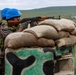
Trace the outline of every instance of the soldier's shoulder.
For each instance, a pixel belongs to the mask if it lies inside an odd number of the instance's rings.
[[[5,20],[1,20],[0,23],[3,25],[8,25],[7,21]]]
[[[2,23],[7,23],[7,21],[6,20],[2,20],[1,19]]]

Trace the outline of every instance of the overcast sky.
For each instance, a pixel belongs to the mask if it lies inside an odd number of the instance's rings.
[[[25,10],[39,8],[47,7],[54,6],[76,6],[76,0],[0,0],[0,10],[1,10],[6,7],[13,8],[18,8],[20,10]]]

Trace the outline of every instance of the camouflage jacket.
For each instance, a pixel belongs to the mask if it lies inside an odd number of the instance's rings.
[[[5,20],[1,20],[0,25],[0,33],[4,39],[9,33],[13,32],[9,29],[9,28],[7,24],[7,21]]]
[[[28,28],[28,23],[27,22],[23,23],[18,24],[20,25],[14,26],[8,26],[8,24],[6,20],[1,20],[0,23],[0,34],[5,38],[8,34],[13,32],[17,32],[20,27],[22,30],[23,30],[27,28]]]
[[[8,26],[8,24],[6,20],[0,20],[0,34],[1,38],[0,36],[1,39],[2,37],[5,38],[8,34],[13,32],[17,32],[20,27],[22,30],[26,29],[28,24],[25,22],[26,23],[21,23],[17,26]]]

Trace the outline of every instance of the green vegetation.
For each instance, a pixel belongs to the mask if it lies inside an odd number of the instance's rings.
[[[53,17],[54,16],[56,18],[60,17],[59,16],[59,14],[61,18],[65,18],[70,19],[76,22],[75,20],[76,20],[76,19],[71,19],[70,17],[72,16],[76,16],[76,6],[66,6],[62,7],[50,7],[38,9],[30,10],[21,10],[22,14],[22,18],[27,17],[25,18],[30,17],[42,16],[46,16]]]
[[[61,18],[66,18],[70,19],[71,16],[76,16],[76,6],[63,6],[61,7],[50,7],[37,9],[29,10],[20,10],[22,13],[22,18],[34,17],[39,16],[47,16],[52,17],[53,16],[57,18],[58,18],[60,14]],[[74,21],[75,21],[75,19],[71,19]],[[0,13],[1,15],[1,11]]]

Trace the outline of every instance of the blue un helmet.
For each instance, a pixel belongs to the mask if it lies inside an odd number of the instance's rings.
[[[11,9],[7,12],[6,16],[6,20],[8,20],[15,17],[20,17],[21,16],[21,12],[17,9]]]
[[[10,11],[10,8],[4,8],[1,12],[1,16],[3,20],[5,18],[6,20],[6,14],[9,9]]]

